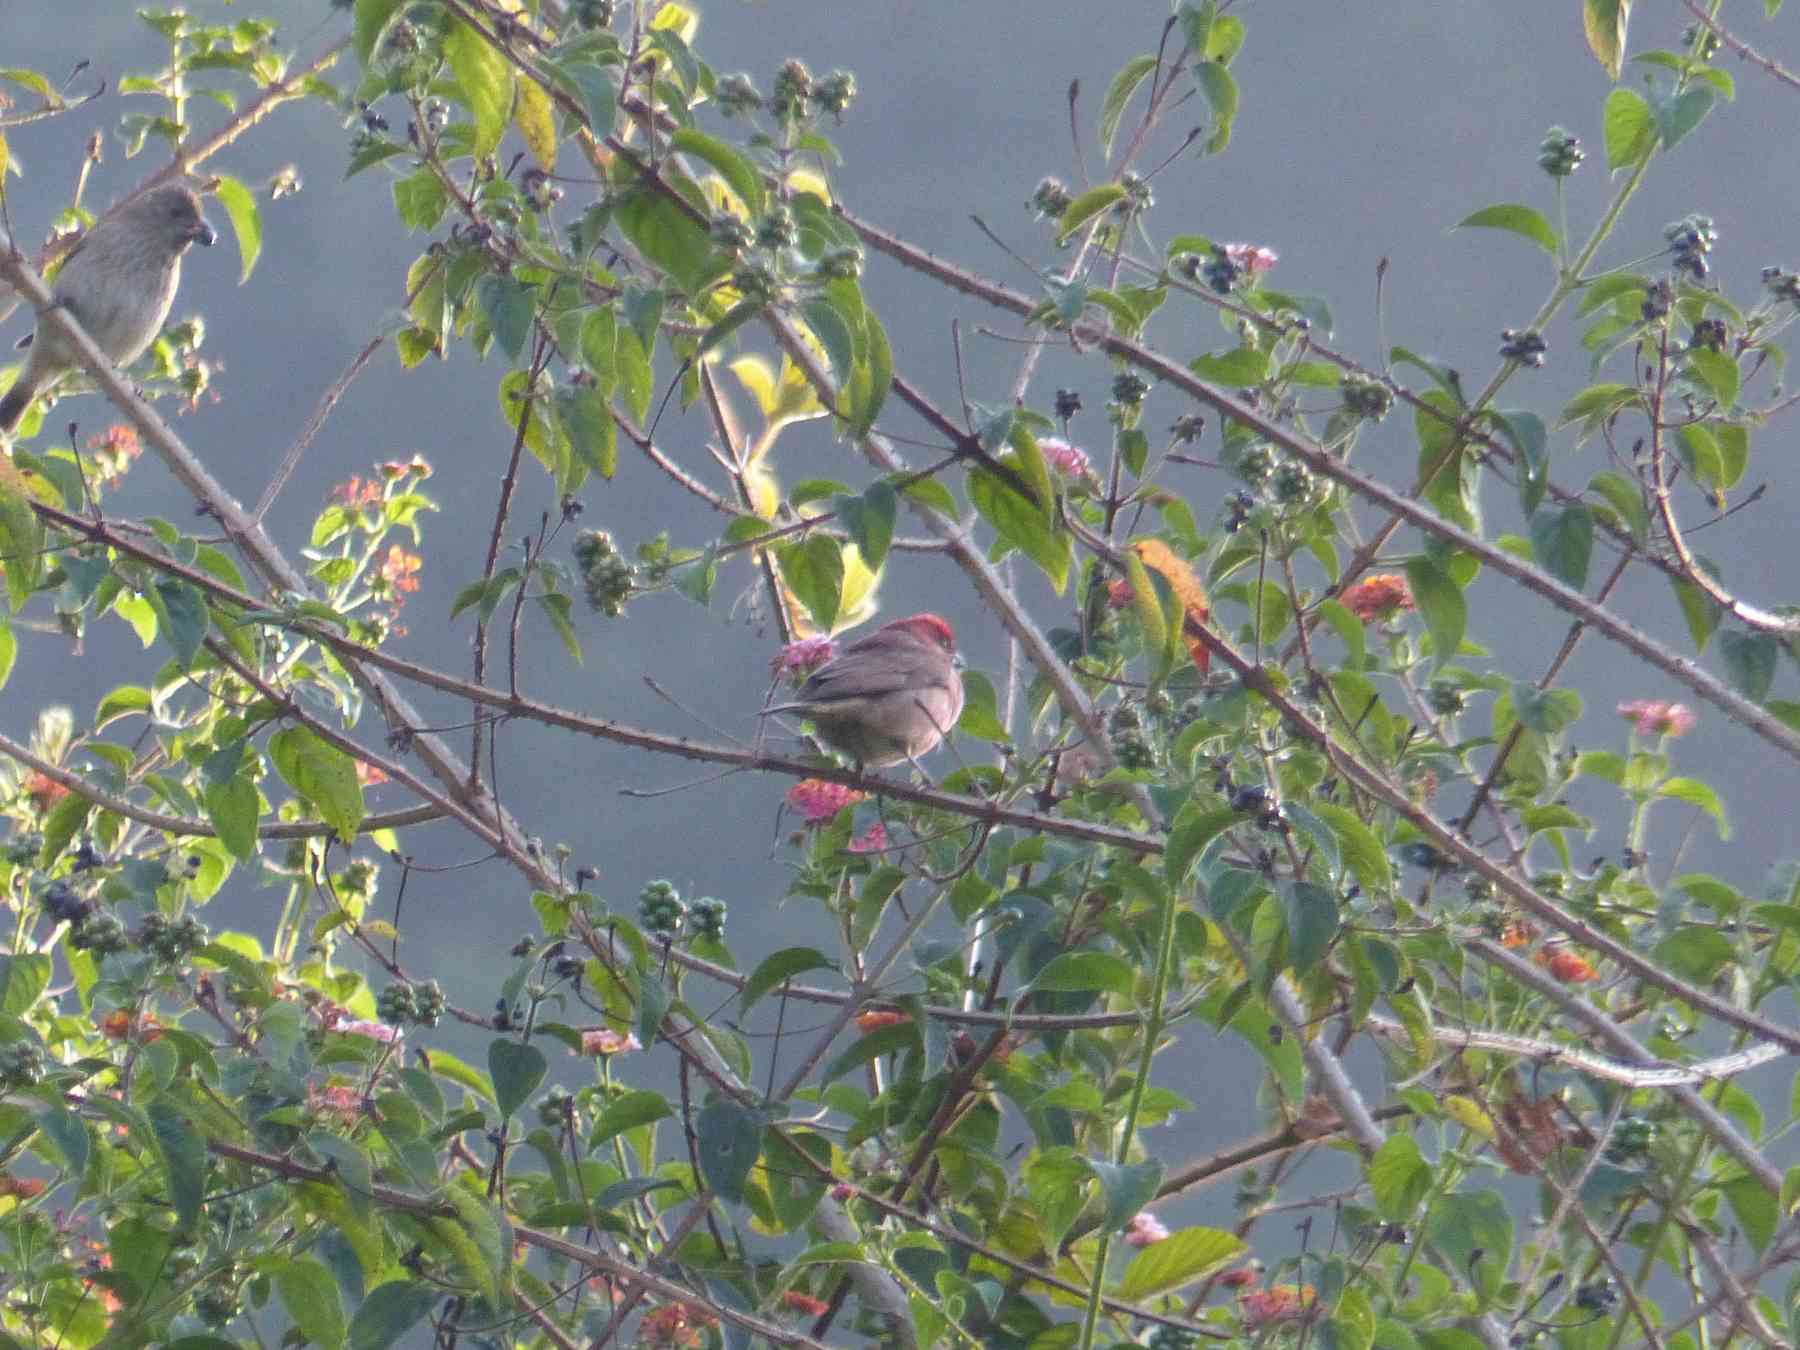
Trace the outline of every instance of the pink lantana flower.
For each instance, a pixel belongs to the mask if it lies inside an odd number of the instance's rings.
[[[876,822],[862,835],[853,839],[848,846],[848,851],[857,854],[874,853],[884,851],[889,847],[884,823]]]
[[[1270,248],[1241,242],[1226,243],[1221,246],[1228,261],[1254,275],[1271,269],[1278,260],[1278,254]]]
[[[583,1031],[581,1038],[582,1052],[587,1055],[602,1056],[639,1050],[643,1047],[633,1033],[603,1029]]]
[[[1061,438],[1049,437],[1039,441],[1039,447],[1048,468],[1068,479],[1086,479],[1092,476],[1091,461],[1086,452]]]
[[[1148,1210],[1138,1212],[1128,1223],[1124,1232],[1124,1241],[1132,1247],[1144,1247],[1162,1242],[1170,1236],[1170,1232],[1154,1213]]]
[[[360,1036],[385,1044],[390,1044],[402,1038],[403,1032],[399,1027],[376,1021],[346,1018],[337,1020],[330,1028],[344,1034]]]
[[[844,785],[816,778],[808,778],[795,783],[785,795],[786,803],[801,814],[806,824],[811,825],[830,820],[842,809],[864,799],[867,794]]]
[[[1617,713],[1633,722],[1636,733],[1645,736],[1656,735],[1678,737],[1691,730],[1696,721],[1696,714],[1685,705],[1664,700],[1639,699],[1622,702],[1617,705]]]
[[[787,677],[797,682],[834,658],[836,650],[833,640],[826,635],[795,640],[782,647],[770,661],[771,674]]]

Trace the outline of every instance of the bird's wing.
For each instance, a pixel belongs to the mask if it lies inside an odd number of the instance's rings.
[[[809,702],[821,703],[853,698],[860,699],[900,692],[909,687],[910,682],[904,669],[887,672],[879,682],[872,681],[869,663],[840,659],[812,674],[799,691],[799,699]]]

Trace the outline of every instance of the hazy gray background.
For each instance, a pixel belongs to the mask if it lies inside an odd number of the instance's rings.
[[[1225,157],[1182,161],[1157,177],[1156,238],[1190,230],[1278,249],[1274,285],[1330,299],[1340,348],[1376,363],[1375,265],[1390,257],[1386,340],[1453,361],[1476,388],[1494,368],[1500,328],[1528,322],[1551,282],[1545,257],[1512,236],[1449,228],[1471,210],[1500,201],[1553,204],[1535,149],[1553,122],[1579,134],[1590,156],[1569,187],[1572,231],[1580,239],[1609,193],[1598,117],[1609,84],[1584,47],[1575,7],[1379,3],[1240,7],[1250,38],[1234,69],[1244,98],[1234,142]],[[836,138],[846,157],[834,186],[850,208],[929,250],[1020,287],[1032,281],[971,225],[976,213],[1030,259],[1055,257],[1023,205],[1044,173],[1075,181],[1064,92],[1079,78],[1085,146],[1108,81],[1127,58],[1154,48],[1167,4],[900,0],[880,5],[703,0],[698,52],[721,72],[746,70],[765,91],[783,58],[854,70],[861,93]],[[405,269],[427,242],[396,227],[386,167],[343,180],[349,133],[322,103],[294,103],[211,164],[254,185],[291,161],[305,178],[301,196],[265,206],[265,257],[242,289],[232,237],[190,258],[180,309],[205,312],[220,400],[179,421],[180,431],[239,499],[252,503],[316,399],[401,302]],[[741,777],[649,802],[620,799],[618,786],[656,787],[694,776],[688,767],[519,725],[503,735],[501,786],[510,807],[546,842],[565,840],[600,871],[599,892],[626,907],[652,877],[730,902],[732,939],[746,967],[771,947],[814,940],[811,908],[772,909],[785,885],[772,831],[785,780]],[[510,440],[494,398],[499,370],[458,357],[402,375],[389,348],[353,388],[285,491],[271,526],[295,554],[329,487],[379,460],[421,453],[435,463],[423,588],[407,603],[402,654],[465,674],[470,620],[448,624],[450,598],[476,574]],[[580,616],[588,664],[574,671],[548,633],[534,632],[524,682],[536,697],[682,734],[708,734],[647,694],[639,676],[652,673],[705,720],[750,736],[773,640],[731,613],[746,571],[727,571],[710,613],[672,595],[639,602],[621,622]],[[1741,305],[1756,302],[1760,267],[1800,263],[1795,96],[1730,59],[1740,93],[1655,169],[1602,259],[1612,264],[1654,253],[1666,222],[1698,209],[1718,222],[1717,277]],[[1675,747],[1677,765],[1720,786],[1739,832],[1728,846],[1695,829],[1684,866],[1704,866],[1753,891],[1771,862],[1793,852],[1795,768],[1703,706],[1700,731]],[[507,943],[530,924],[517,878],[493,865],[414,881],[406,900],[411,964],[448,971],[453,999],[488,1006]],[[974,335],[1000,317],[872,258],[866,282],[893,339],[898,370],[953,408],[950,321],[962,318],[971,397],[1002,402],[1021,349]],[[82,58],[110,80],[157,66],[161,40],[112,2],[15,0],[0,23],[5,60],[56,76]],[[10,134],[28,175],[9,184],[20,237],[34,241],[67,195],[86,136],[109,132],[91,202],[104,205],[153,167],[152,154],[128,163],[110,133],[121,113],[149,103],[111,95],[74,115]],[[1792,597],[1790,430],[1781,423],[1758,435],[1747,485],[1769,479],[1771,495],[1703,540],[1747,599],[1772,606]],[[0,703],[0,728],[21,735],[45,700],[69,701],[82,720],[115,682],[145,680],[158,662],[112,621],[97,626],[80,663],[50,639],[31,637]],[[697,545],[718,526],[624,446],[617,481],[588,486],[583,526],[606,526],[630,548],[654,521]],[[971,664],[998,672],[1003,649],[948,563],[895,555],[882,597],[890,616],[928,603],[957,619]],[[1513,588],[1483,582],[1470,636],[1501,653],[1513,675],[1536,678],[1567,625]],[[1566,677],[1589,700],[1580,745],[1623,748],[1617,698],[1682,694],[1590,639]],[[207,20],[273,13],[302,59],[335,39],[349,21],[320,0],[193,5]],[[1568,322],[1551,329],[1548,369],[1517,376],[1501,402],[1547,415],[1587,377]],[[1033,389],[1040,407],[1073,378],[1086,398],[1078,436],[1098,454],[1105,444],[1106,375],[1048,360]],[[156,462],[146,459],[108,507],[192,524],[192,506]],[[1252,1101],[1194,1088],[1210,1110],[1168,1147],[1199,1152],[1255,1127]],[[820,471],[865,481],[851,453],[813,425],[783,441],[786,482]],[[1642,571],[1614,602],[1629,619],[1686,643],[1668,588]],[[1171,305],[1155,337],[1183,357],[1228,343],[1208,311]],[[1404,410],[1363,443],[1360,462],[1406,481],[1416,452]],[[1638,6],[1631,49],[1676,45],[1686,16],[1674,3]],[[658,437],[688,467],[709,471],[704,423],[670,412]],[[1603,466],[1599,450],[1554,437],[1557,479],[1573,487]],[[236,877],[215,914],[260,923],[276,899]],[[1800,26],[1792,6],[1777,24],[1748,28],[1750,41],[1800,62]],[[1207,1081],[1255,1072],[1240,1046],[1193,1045]],[[554,498],[530,463],[510,533],[516,538]],[[1194,511],[1205,526],[1232,484],[1191,470]],[[1666,868],[1689,812],[1660,809],[1651,853]],[[471,846],[448,831],[415,838],[418,855],[468,858]],[[1491,529],[1518,528],[1509,490],[1487,493]],[[106,425],[104,405],[88,398],[63,406],[90,433]],[[1178,112],[1144,164],[1155,164],[1191,124]],[[1577,855],[1614,854],[1624,841],[1613,822]],[[882,425],[915,437],[923,428],[892,400]],[[1184,408],[1158,392],[1146,424],[1164,427]],[[440,721],[461,722],[461,707],[420,698]],[[1775,693],[1797,697],[1785,662]]]

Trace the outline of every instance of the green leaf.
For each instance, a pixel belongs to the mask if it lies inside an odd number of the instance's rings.
[[[15,665],[18,647],[17,639],[5,617],[0,615],[0,689],[4,688]]]
[[[892,352],[885,330],[874,311],[864,307],[863,324],[866,355],[855,367],[858,388],[857,396],[845,411],[852,440],[860,440],[872,428],[890,390],[893,377]]]
[[[1236,81],[1222,61],[1212,60],[1195,65],[1194,72],[1196,83],[1212,111],[1214,118],[1213,130],[1205,144],[1206,153],[1218,154],[1228,146],[1240,102]],[[1220,23],[1234,23],[1239,21],[1229,18]]]
[[[1749,431],[1745,425],[1715,422],[1710,425],[1718,450],[1720,486],[1728,489],[1738,483],[1747,467],[1749,451]]]
[[[1369,1163],[1368,1177],[1375,1203],[1384,1217],[1399,1223],[1408,1222],[1431,1189],[1433,1174],[1419,1147],[1409,1134],[1396,1133],[1389,1136]]]
[[[336,1280],[321,1261],[303,1255],[284,1262],[275,1270],[275,1283],[283,1304],[294,1324],[304,1335],[307,1341],[323,1350],[334,1350],[344,1344],[347,1331],[346,1322]]]
[[[36,954],[0,955],[0,1011],[13,1018],[22,1018],[33,1007],[48,985],[52,971],[50,957]]]
[[[435,1285],[411,1280],[395,1280],[378,1286],[370,1292],[356,1312],[350,1323],[348,1344],[349,1350],[385,1350],[396,1343],[429,1312],[442,1293]]]
[[[1461,590],[1447,572],[1428,556],[1421,555],[1408,561],[1405,568],[1411,594],[1432,638],[1434,669],[1454,658],[1460,648],[1467,621],[1466,600]]]
[[[1090,220],[1124,200],[1126,196],[1124,188],[1114,182],[1090,189],[1078,196],[1065,210],[1059,223],[1057,243],[1064,243]]]
[[[1381,894],[1392,882],[1392,865],[1389,856],[1374,832],[1351,809],[1332,803],[1313,799],[1309,804],[1310,810],[1323,821],[1336,835],[1344,861],[1360,885],[1370,894]]]
[[[370,64],[378,42],[393,17],[405,4],[407,0],[355,0],[353,34],[353,42],[360,63],[365,67]]]
[[[1634,386],[1616,383],[1597,383],[1584,389],[1563,407],[1558,420],[1558,427],[1577,421],[1598,423],[1625,407],[1637,401],[1639,394]]]
[[[498,1038],[491,1042],[488,1049],[489,1068],[494,1087],[495,1099],[503,1119],[510,1119],[544,1080],[548,1067],[548,1060],[536,1046],[508,1038]]]
[[[774,551],[783,579],[809,613],[815,625],[823,632],[832,632],[839,616],[844,576],[844,565],[841,549],[837,541],[822,533],[817,533],[794,543],[777,546]]]
[[[754,217],[763,213],[765,192],[760,171],[750,160],[728,144],[690,128],[679,128],[671,135],[671,144],[675,150],[703,160],[715,169]]]
[[[1657,787],[1659,796],[1680,800],[1695,806],[1709,814],[1714,819],[1721,841],[1729,840],[1731,832],[1722,800],[1713,788],[1699,780],[1678,776],[1666,780]]]
[[[1129,997],[1136,986],[1136,968],[1120,957],[1097,951],[1070,951],[1059,954],[1046,964],[1026,985],[1025,989],[1050,992],[1081,992],[1102,991]]]
[[[1730,409],[1737,399],[1741,377],[1737,361],[1731,355],[1705,347],[1697,347],[1688,353],[1688,366],[1701,380],[1713,395],[1722,409]]]
[[[570,94],[585,112],[589,128],[597,138],[604,138],[612,129],[617,111],[617,89],[615,81],[606,67],[596,62],[580,61],[564,64],[547,61],[542,63],[547,73]]]
[[[497,344],[512,362],[516,363],[530,334],[535,308],[535,289],[523,284],[510,274],[490,274],[481,278],[476,287],[476,297]]]
[[[441,181],[432,170],[425,168],[394,182],[392,190],[397,213],[401,221],[410,230],[430,232],[436,228],[449,204],[449,196]]]
[[[1032,1153],[1020,1168],[1024,1188],[1043,1226],[1042,1236],[1047,1248],[1057,1249],[1086,1204],[1088,1187],[1093,1175],[1083,1158],[1067,1147],[1051,1147]]]
[[[1498,204],[1477,211],[1464,218],[1455,228],[1488,228],[1512,232],[1528,240],[1553,256],[1557,254],[1560,242],[1555,230],[1541,213],[1530,207],[1517,204]]]
[[[178,662],[184,669],[189,668],[204,642],[210,622],[203,594],[195,587],[185,582],[165,577],[160,579],[146,595],[158,615],[161,633],[175,650]]]
[[[1631,0],[1583,0],[1583,26],[1590,50],[1606,71],[1610,79],[1616,82],[1621,75]]]
[[[1593,546],[1594,522],[1591,512],[1583,505],[1572,503],[1561,507],[1541,507],[1531,518],[1529,526],[1534,555],[1539,563],[1558,579],[1578,590],[1585,586]]]
[[[1163,1174],[1163,1164],[1158,1161],[1119,1165],[1089,1159],[1088,1166],[1101,1188],[1105,1206],[1102,1230],[1111,1233],[1122,1232],[1133,1216],[1152,1201]]]
[[[764,1119],[761,1114],[727,1099],[719,1098],[708,1104],[694,1121],[701,1173],[708,1187],[733,1204],[743,1203],[745,1183],[760,1154]]]
[[[92,802],[76,793],[72,793],[57,802],[51,809],[43,827],[43,840],[39,851],[40,865],[47,868],[58,858],[74,836],[85,824],[94,806]]]
[[[671,1005],[671,997],[667,987],[653,972],[646,971],[639,979],[637,1017],[637,1032],[640,1043],[646,1046],[653,1045]]]
[[[1426,1227],[1430,1238],[1441,1247],[1449,1267],[1476,1285],[1484,1299],[1491,1299],[1502,1285],[1513,1250],[1514,1224],[1502,1196],[1492,1189],[1446,1195],[1434,1203]]]
[[[1723,607],[1695,583],[1678,578],[1672,578],[1671,583],[1696,650],[1703,651],[1716,631],[1724,613]],[[1715,570],[1703,560],[1697,559],[1697,564],[1710,575],[1717,577]]]
[[[1775,1197],[1769,1194],[1756,1179],[1748,1175],[1741,1175],[1723,1184],[1722,1188],[1741,1229],[1759,1256],[1765,1251],[1773,1237],[1781,1217]]]
[[[180,1227],[191,1228],[200,1217],[205,1193],[205,1175],[207,1164],[207,1145],[200,1133],[165,1098],[150,1102],[146,1112],[166,1181],[166,1195]]]
[[[221,782],[209,784],[204,790],[203,801],[207,817],[217,831],[221,842],[239,861],[248,861],[255,851],[260,810],[259,794],[254,782],[246,776],[234,776]]]
[[[996,475],[977,469],[969,477],[969,497],[977,510],[995,530],[1003,544],[1019,550],[1044,571],[1059,595],[1065,589],[1073,560],[1071,542],[1067,533],[1057,529],[1040,505],[1029,500]]]
[[[1241,1256],[1248,1245],[1234,1234],[1213,1228],[1192,1227],[1178,1230],[1163,1240],[1141,1249],[1126,1269],[1117,1288],[1111,1291],[1114,1297],[1135,1303],[1169,1293],[1213,1273]]]
[[[1725,665],[1727,678],[1732,687],[1747,698],[1759,703],[1766,697],[1774,679],[1780,647],[1779,640],[1772,634],[1729,631],[1720,637],[1720,653]]]
[[[743,1016],[766,994],[792,977],[805,971],[821,969],[836,970],[836,963],[817,949],[808,947],[792,947],[775,952],[761,962],[746,982],[740,996],[739,1016]]]
[[[269,756],[279,775],[302,798],[312,805],[324,822],[331,825],[342,843],[352,843],[366,812],[353,758],[304,727],[290,727],[274,734],[269,741]]]
[[[81,1178],[86,1170],[91,1150],[91,1140],[86,1123],[73,1111],[59,1104],[50,1104],[39,1111],[35,1118],[38,1129],[62,1157],[66,1175],[71,1178]]]
[[[605,395],[596,384],[583,382],[558,388],[554,395],[554,405],[578,461],[610,481],[617,468],[616,426]]]
[[[1113,140],[1124,111],[1136,89],[1158,66],[1157,56],[1150,54],[1142,54],[1129,60],[1114,77],[1103,99],[1099,123],[1099,142],[1102,157],[1110,157]]]
[[[1662,143],[1665,149],[1672,149],[1704,120],[1714,105],[1717,96],[1714,89],[1705,85],[1697,85],[1664,102],[1660,102],[1656,110]]]
[[[1164,875],[1171,886],[1180,887],[1184,885],[1193,862],[1210,842],[1223,831],[1242,818],[1227,806],[1206,810],[1190,800],[1182,806],[1170,828],[1164,852]]]
[[[1201,379],[1228,387],[1247,387],[1259,384],[1267,377],[1269,357],[1267,353],[1254,348],[1242,347],[1220,355],[1202,355],[1189,363],[1190,370]]]
[[[1281,895],[1288,936],[1289,958],[1296,973],[1302,976],[1312,969],[1329,949],[1338,932],[1340,921],[1337,899],[1331,892],[1311,882],[1295,881],[1281,886]]]
[[[512,68],[506,58],[469,24],[460,20],[455,21],[443,44],[443,50],[474,121],[475,129],[472,151],[477,160],[494,155],[508,126],[514,97]]]
[[[238,244],[241,262],[240,285],[248,279],[260,255],[262,244],[262,228],[259,211],[253,193],[239,180],[229,175],[217,175],[214,191],[225,208]]]
[[[1634,541],[1641,545],[1648,537],[1649,520],[1640,489],[1621,474],[1608,470],[1595,474],[1586,489],[1601,498],[1618,518],[1618,524],[1628,532]]]
[[[1658,132],[1656,118],[1650,106],[1642,96],[1630,89],[1614,89],[1605,100],[1603,116],[1604,139],[1609,171],[1636,164],[1655,145]],[[1607,3],[1607,0],[1589,0],[1590,4]]]
[[[963,710],[957,724],[957,731],[991,743],[1003,743],[1009,740],[1006,728],[999,718],[997,692],[988,677],[980,671],[964,670],[961,675],[964,692]]]
[[[1527,680],[1514,684],[1512,691],[1513,709],[1518,720],[1526,729],[1545,735],[1553,735],[1578,721],[1583,709],[1583,702],[1577,691],[1566,689],[1541,690]]]
[[[879,572],[886,558],[894,532],[897,513],[897,494],[891,485],[884,481],[876,481],[859,496],[838,498],[835,503],[837,513],[856,544],[863,562],[871,572]]]
[[[596,1120],[588,1141],[588,1147],[593,1150],[606,1141],[625,1131],[652,1124],[673,1114],[670,1103],[658,1093],[641,1090],[630,1093],[609,1104]]]

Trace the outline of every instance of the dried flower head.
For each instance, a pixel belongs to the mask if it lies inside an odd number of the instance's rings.
[[[1414,610],[1415,606],[1406,578],[1396,573],[1379,573],[1367,576],[1346,590],[1340,598],[1342,603],[1365,624],[1387,618],[1396,613]]]

